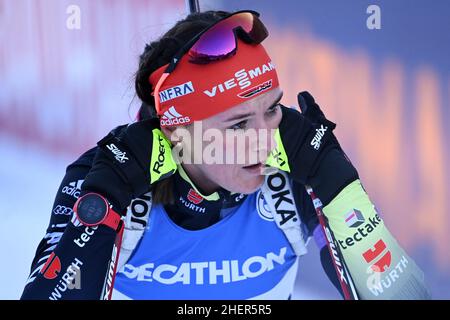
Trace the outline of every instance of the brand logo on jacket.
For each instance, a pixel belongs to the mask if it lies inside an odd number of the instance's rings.
[[[128,209],[127,217],[130,217],[130,224],[131,229],[141,229],[146,227],[152,204],[151,192],[148,193],[137,198],[132,201]]]
[[[273,214],[270,209],[270,208],[263,195],[261,190],[260,190],[257,195],[257,211],[259,216],[263,219],[267,221],[273,222],[274,220]]]
[[[346,219],[349,219],[348,222],[346,220],[347,225],[352,224],[351,228],[357,228],[357,232],[355,232],[352,236],[348,237],[344,240],[338,240],[341,247],[345,250],[353,246],[356,242],[360,242],[376,229],[377,229],[380,224],[382,220],[378,214],[375,214],[374,217],[369,217],[367,224],[361,225],[365,220],[361,213],[353,210],[354,216],[350,212]]]
[[[203,197],[192,188],[191,187],[187,195],[187,199],[191,202],[197,205],[203,201]]]
[[[165,148],[163,143],[164,141],[162,137],[160,136],[158,136],[158,141],[159,145],[158,150],[159,151],[157,159],[153,166],[153,171],[159,174],[161,174],[160,168],[163,167],[165,159]]]
[[[78,181],[70,182],[68,186],[63,187],[62,192],[64,194],[66,194],[78,199],[81,191],[81,187],[84,180],[76,180]]]
[[[409,262],[407,258],[403,254],[398,263],[392,266],[392,254],[383,240],[379,239],[372,248],[365,251],[362,255],[364,259],[370,266],[367,271],[370,275],[367,280],[367,286],[374,296],[377,296],[392,287],[395,283],[404,273],[408,266]]]
[[[42,268],[41,273],[43,274],[44,278],[49,279],[49,280],[54,279],[57,277],[61,270],[61,264],[60,260],[58,256],[57,257],[53,251],[52,253]]]
[[[270,190],[273,192],[271,196],[273,201],[276,203],[274,204],[275,210],[275,214],[279,215],[280,219],[280,225],[282,226],[286,223],[292,220],[294,222],[298,220],[297,215],[295,209],[295,204],[288,184],[289,182],[285,176],[279,172],[274,174],[267,177],[267,184]]]
[[[191,202],[186,200],[184,197],[180,196],[179,200],[181,203],[183,205],[188,209],[197,213],[205,213],[207,208],[199,206]],[[194,200],[197,201],[198,201],[198,199]]]
[[[391,253],[388,249],[384,241],[380,238],[374,245],[373,249],[369,249],[362,254],[364,260],[368,263],[373,263],[371,267],[374,272],[384,272],[391,264],[391,260],[392,258]],[[378,260],[374,262],[374,260]]]
[[[128,278],[146,282],[156,282],[167,285],[171,285],[179,283],[185,285],[195,284],[200,285],[207,284],[212,285],[230,283],[258,277],[267,272],[272,271],[275,267],[284,265],[286,261],[287,248],[283,247],[277,252],[269,252],[262,256],[253,256],[243,260],[229,260],[215,261],[193,262],[184,262],[179,265],[149,263],[137,266],[126,264],[120,272]]]
[[[126,161],[130,159],[127,157],[126,152],[120,150],[115,144],[112,143],[106,146],[113,154],[118,162],[122,164],[126,162]]]
[[[58,283],[53,290],[49,296],[49,300],[58,300],[62,298],[64,294],[67,290],[77,289],[81,289],[81,267],[83,264],[83,262],[77,258],[75,258],[67,268],[66,271],[62,276]]]
[[[350,227],[355,228],[361,225],[365,220],[362,214],[359,210],[355,209],[353,209],[345,215],[345,222],[349,228]]]
[[[54,208],[53,213],[56,215],[64,215],[71,216],[73,212],[73,210],[72,208],[61,205],[58,205]]]
[[[94,235],[95,231],[98,227],[99,226],[91,227],[87,226],[84,231],[80,236],[80,238],[77,238],[73,240],[74,243],[81,248],[85,246],[90,240],[93,235]]]
[[[316,128],[316,133],[312,140],[310,144],[312,145],[315,150],[319,150],[320,147],[322,143],[322,139],[324,136],[328,128],[329,127],[324,127],[322,124],[321,127],[317,129]]]

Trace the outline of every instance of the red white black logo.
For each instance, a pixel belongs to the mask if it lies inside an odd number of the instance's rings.
[[[238,97],[243,98],[249,98],[263,91],[270,89],[272,86],[272,80],[269,80],[265,82],[251,88],[245,91],[238,94]]]
[[[359,226],[365,222],[365,220],[362,214],[359,210],[355,209],[353,209],[345,215],[345,223],[346,223],[348,227],[355,228]]]
[[[195,204],[199,204],[200,203],[203,201],[203,197],[194,190],[195,189],[190,188],[190,189],[187,195],[187,199],[191,202]]]
[[[382,273],[388,268],[390,267],[392,258],[391,253],[388,249],[384,241],[381,239],[376,242],[373,248],[366,251],[362,254],[363,257],[367,263],[372,263],[371,268],[374,272],[378,272]]]
[[[187,195],[186,196],[187,200],[182,196],[181,195],[179,199],[181,203],[182,204],[188,209],[197,213],[204,213],[206,212],[206,208],[198,205],[199,204],[203,201],[203,197],[197,192],[192,188],[190,188]]]
[[[46,279],[54,279],[57,277],[61,270],[61,263],[59,257],[54,254],[56,253],[52,253],[43,267],[41,271],[41,272]]]

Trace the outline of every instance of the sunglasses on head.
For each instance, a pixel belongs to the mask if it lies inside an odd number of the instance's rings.
[[[187,53],[189,57],[189,62],[199,64],[206,64],[215,61],[222,60],[234,55],[237,50],[237,36],[245,42],[259,44],[268,36],[268,32],[266,28],[259,18],[259,12],[248,10],[236,12],[218,21],[198,34],[184,46],[180,50],[171,61],[161,77],[156,84],[154,92],[156,112],[160,113],[160,103],[159,92],[162,85],[170,74],[175,69],[182,57]]]

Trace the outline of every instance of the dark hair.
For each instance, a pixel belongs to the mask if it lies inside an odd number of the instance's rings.
[[[162,66],[168,63],[182,47],[185,44],[195,36],[215,22],[225,17],[231,13],[223,11],[208,11],[199,13],[193,13],[189,15],[184,19],[179,21],[159,39],[146,45],[144,51],[140,56],[139,63],[139,67],[136,73],[135,80],[135,89],[138,96],[144,104],[141,107],[141,118],[156,117],[154,97],[151,94],[153,89],[148,81],[150,74]]]
[[[217,21],[229,15],[229,12],[221,11],[208,11],[199,13],[193,13],[189,15],[184,19],[177,22],[173,27],[157,40],[146,45],[144,51],[140,56],[139,61],[139,66],[135,76],[135,90],[142,103],[139,113],[141,119],[156,117],[155,103],[154,98],[151,94],[153,90],[149,82],[149,77],[155,70],[168,63],[183,46],[196,35]],[[153,202],[165,204],[173,203],[172,184],[174,179],[168,178],[156,183],[153,189]]]

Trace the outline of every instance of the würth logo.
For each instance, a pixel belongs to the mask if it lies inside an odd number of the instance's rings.
[[[160,120],[161,127],[162,126],[167,126],[185,124],[189,123],[191,121],[189,117],[188,116],[184,116],[178,113],[176,110],[174,106],[172,106],[166,111],[164,113]]]
[[[372,263],[372,261],[377,260],[371,265],[371,269],[375,272],[383,273],[391,264],[391,253],[388,249],[384,241],[381,238],[374,246],[374,248],[366,251],[362,254],[363,257],[367,263]]]
[[[118,162],[123,164],[124,163],[129,159],[126,154],[127,153],[122,151],[114,144],[112,143],[106,146],[113,154],[114,154],[115,158]]]
[[[54,279],[57,277],[61,270],[61,263],[59,257],[54,254],[56,253],[52,253],[46,262],[41,271],[41,272],[46,279]]]
[[[188,193],[187,198],[189,201],[195,204],[198,204],[202,202],[203,201],[203,197],[199,194],[193,189],[191,188]]]

